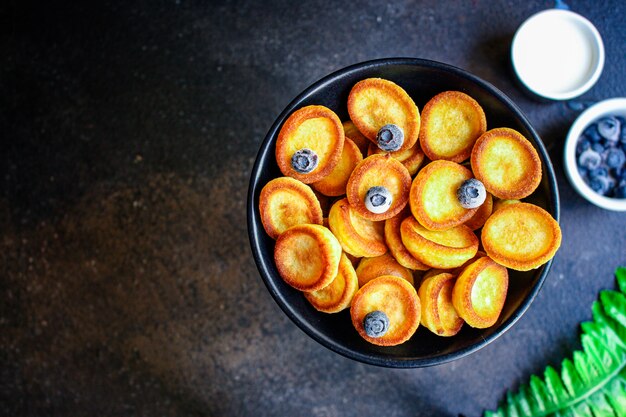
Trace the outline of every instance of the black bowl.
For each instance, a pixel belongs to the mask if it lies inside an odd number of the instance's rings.
[[[369,343],[360,337],[352,325],[348,310],[335,314],[327,314],[316,311],[306,300],[301,293],[287,285],[278,274],[273,261],[274,240],[265,233],[258,212],[260,190],[270,180],[281,175],[275,160],[275,142],[282,124],[293,111],[304,106],[315,104],[327,106],[338,114],[341,120],[348,120],[346,104],[349,91],[355,83],[365,78],[378,77],[393,81],[405,89],[421,110],[427,101],[437,93],[448,90],[462,91],[476,99],[484,109],[489,129],[497,127],[508,127],[518,130],[533,143],[542,161],[543,177],[540,186],[526,201],[539,205],[548,211],[558,222],[559,216],[559,200],[554,171],[541,139],[517,106],[498,89],[481,79],[459,68],[428,60],[407,58],[393,58],[365,62],[345,68],[329,75],[310,86],[290,103],[273,124],[261,146],[251,174],[247,206],[248,230],[253,254],[262,278],[272,296],[285,313],[307,334],[326,347],[349,358],[378,366],[405,368],[431,366],[461,358],[487,345],[511,327],[526,311],[539,291],[549,271],[551,261],[533,271],[521,272],[509,270],[510,286],[504,307],[497,323],[488,329],[473,329],[466,325],[457,335],[447,338],[437,336],[422,326],[409,341],[395,347],[380,347]]]

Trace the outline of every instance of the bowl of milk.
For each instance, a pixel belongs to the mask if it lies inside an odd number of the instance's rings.
[[[514,36],[511,48],[511,58],[514,72],[523,85],[531,92],[544,99],[557,100],[567,100],[582,95],[596,83],[603,69],[605,57],[604,46],[599,32],[591,22],[582,16],[569,10],[555,8],[542,11],[531,16],[519,27]]]

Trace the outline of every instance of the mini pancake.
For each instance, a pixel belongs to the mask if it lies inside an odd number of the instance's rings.
[[[414,287],[404,279],[394,276],[381,276],[370,281],[361,287],[353,299],[350,311],[352,322],[359,335],[372,344],[383,346],[391,346],[400,344],[408,340],[415,332],[419,326],[421,311],[420,300]],[[365,331],[363,323],[366,315],[374,311],[383,311],[389,319],[389,327],[386,333],[379,337],[369,337]]]
[[[502,265],[515,270],[525,271],[539,267],[552,258],[560,246],[561,240],[561,231],[559,225],[547,211],[535,205],[523,202],[506,205],[493,213],[482,228],[481,239],[486,252],[493,260]]]
[[[357,146],[361,152],[363,157],[367,156],[368,148],[372,142],[361,133],[351,120],[349,120],[342,123],[344,131],[345,137],[351,139]]]
[[[419,270],[424,271],[431,268],[418,260],[407,250],[402,241],[400,227],[402,221],[411,215],[409,207],[405,207],[400,213],[392,218],[385,221],[384,231],[385,241],[391,254],[399,264],[412,270]]]
[[[390,81],[378,78],[368,78],[356,83],[349,93],[347,105],[350,118],[362,134],[375,144],[378,131],[387,124],[397,125],[402,131],[404,135],[404,141],[399,150],[405,150],[414,146],[417,141],[420,128],[420,116],[418,108],[412,99],[402,87]]]
[[[473,216],[468,220],[464,224],[474,231],[482,227],[494,210],[493,207],[493,198],[491,194],[487,192],[485,202],[479,207],[477,209]]]
[[[262,223],[268,235],[274,239],[289,227],[299,224],[322,224],[323,216],[320,204],[316,196],[309,186],[291,177],[279,177],[268,182],[261,191],[259,199],[259,210]]]
[[[418,142],[414,146],[406,150],[402,150],[393,152],[388,152],[391,156],[401,162],[405,167],[411,176],[415,175],[424,161],[425,157]],[[387,153],[379,148],[376,144],[370,143],[367,151],[368,156],[375,154],[383,154]]]
[[[398,263],[388,252],[387,254],[372,258],[361,258],[358,266],[356,269],[359,287],[361,287],[366,283],[377,277],[384,275],[393,275],[404,279],[413,285],[414,283],[413,275],[411,271]]]
[[[493,212],[494,212],[503,207],[507,205],[519,203],[522,201],[515,199],[496,199],[493,204]]]
[[[460,225],[453,228],[442,231],[431,231],[425,228],[413,217],[409,217],[401,222],[401,235],[403,243],[409,252],[417,259],[421,262],[433,268],[450,269],[458,267],[475,255],[478,249],[479,242],[477,236],[466,225]]]
[[[327,313],[335,313],[343,310],[349,307],[354,296],[359,288],[357,276],[354,268],[352,264],[345,254],[342,254],[340,260],[337,274],[331,283],[325,287],[319,290],[310,292],[304,292],[305,298],[310,302],[313,307],[319,311]]]
[[[317,291],[329,285],[337,274],[341,255],[341,246],[330,230],[320,225],[308,224],[302,224],[291,227],[278,236],[274,251],[274,259],[279,274],[285,282],[294,288],[303,291]]]
[[[334,203],[329,212],[329,225],[330,229],[340,243],[344,251],[353,256],[358,257],[374,257],[382,255],[387,252],[387,247],[384,241],[384,223],[371,221],[358,215],[348,202],[346,197]]]
[[[508,272],[506,268],[498,264],[488,257],[482,257],[465,268],[458,277],[452,291],[452,302],[456,312],[473,328],[486,328],[494,325],[499,317],[505,302],[508,289]]]
[[[451,269],[442,269],[434,268],[429,270],[424,274],[423,279],[424,279],[443,273],[449,273],[455,276],[455,277],[459,275],[465,267],[482,257],[487,256],[485,252],[478,250],[476,254],[462,265],[458,267]]]
[[[349,178],[356,165],[362,161],[363,157],[357,145],[347,137],[344,142],[340,161],[330,173],[319,181],[312,184],[313,188],[324,195],[331,196],[339,196],[346,193],[346,186]]]
[[[343,127],[339,118],[333,111],[326,107],[317,105],[312,105],[301,108],[292,113],[284,123],[278,135],[276,143],[276,160],[282,174],[298,179],[307,185],[320,180],[329,174],[340,161],[343,145],[345,138]],[[317,165],[311,172],[303,173],[296,171],[292,165],[292,158],[296,152],[304,149],[309,149],[317,155]]]
[[[453,336],[459,332],[465,321],[457,313],[452,303],[452,291],[456,280],[456,276],[450,273],[444,272],[425,278],[422,282],[419,288],[418,293],[421,305],[421,324],[428,328],[432,332],[440,336],[448,337]]]
[[[356,212],[364,218],[374,221],[385,220],[394,216],[402,210],[408,202],[411,183],[411,176],[403,164],[388,154],[380,155],[376,154],[366,158],[356,166],[349,179],[346,190],[348,200]],[[391,195],[392,201],[390,206],[384,213],[373,213],[366,206],[365,200],[369,189],[376,186],[385,187]]]
[[[464,223],[473,216],[477,209],[467,209],[462,206],[457,197],[457,191],[463,182],[473,177],[472,172],[458,163],[442,160],[431,162],[418,172],[411,186],[410,195],[410,207],[415,218],[426,228],[430,230],[445,230]]]
[[[483,110],[479,103],[467,94],[457,91],[445,91],[435,96],[424,105],[421,114],[421,123],[419,139],[422,149],[428,158],[432,160],[444,159],[460,163],[469,158],[475,142],[486,130],[486,118]]]
[[[471,156],[471,166],[476,178],[482,182],[488,192],[501,199],[520,199],[528,196],[535,191],[541,181],[542,173],[541,162],[537,152],[531,143],[521,133],[509,128],[496,128],[486,132],[476,141]]]

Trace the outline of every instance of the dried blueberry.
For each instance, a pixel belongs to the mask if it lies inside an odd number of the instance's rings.
[[[610,116],[611,117],[605,117],[601,119],[597,122],[597,129],[599,134],[608,141],[613,142],[618,141],[620,133],[620,123],[618,119],[614,117]]]
[[[376,214],[380,214],[386,212],[390,208],[393,199],[391,194],[387,188],[382,186],[374,186],[369,189],[366,194],[365,199],[365,205],[367,209],[371,212]]]
[[[599,133],[597,129],[597,125],[594,123],[587,127],[584,131],[584,135],[592,142],[599,142],[602,138]]]
[[[307,148],[304,148],[299,150],[294,153],[291,159],[291,164],[294,170],[299,173],[306,174],[311,172],[317,167],[318,163],[318,158],[317,154],[313,151]]]
[[[626,161],[626,155],[622,149],[616,148],[611,148],[606,151],[604,158],[606,165],[610,168],[616,169],[621,168]]]
[[[463,182],[457,190],[457,198],[462,207],[469,209],[477,208],[483,204],[486,198],[486,191],[482,182],[474,178],[472,178]]]
[[[397,151],[401,147],[404,142],[404,136],[403,132],[401,128],[394,124],[388,124],[379,129],[377,134],[376,139],[378,146],[381,150],[389,152],[393,151]]]
[[[596,168],[600,165],[602,161],[602,157],[599,153],[592,149],[588,149],[580,154],[578,161],[579,166],[590,170]]]
[[[377,310],[369,313],[364,317],[363,325],[366,333],[369,337],[377,338],[383,336],[387,331],[389,327],[389,319],[387,315],[381,311]]]

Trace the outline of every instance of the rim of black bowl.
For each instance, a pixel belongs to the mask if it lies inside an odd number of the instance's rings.
[[[516,117],[532,135],[546,171],[549,188],[548,204],[556,221],[560,221],[560,208],[558,188],[552,163],[541,139],[519,107],[501,91],[486,81],[460,68],[436,61],[419,58],[398,57],[371,60],[351,65],[333,72],[314,83],[290,102],[277,118],[266,135],[259,149],[252,169],[247,198],[247,221],[250,243],[255,262],[268,291],[285,314],[304,332],[323,346],[343,356],[360,362],[383,367],[400,368],[415,368],[433,366],[453,361],[464,357],[486,346],[503,334],[515,324],[531,305],[543,285],[552,264],[552,259],[540,267],[540,276],[526,298],[507,320],[502,323],[497,330],[473,344],[453,352],[424,358],[394,358],[379,354],[367,354],[338,345],[300,317],[291,310],[273,282],[269,277],[271,273],[260,251],[260,236],[264,232],[255,203],[255,196],[259,187],[258,181],[261,162],[273,148],[270,146],[271,138],[276,135],[283,122],[309,96],[332,83],[336,79],[361,70],[390,65],[412,65],[438,69],[449,72],[473,82],[499,99]]]

